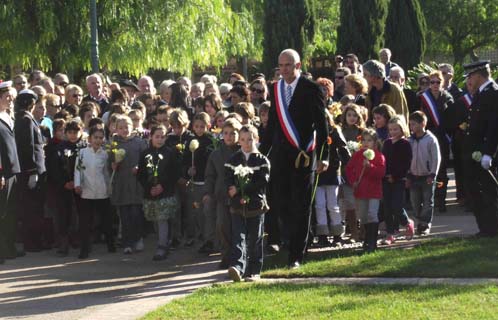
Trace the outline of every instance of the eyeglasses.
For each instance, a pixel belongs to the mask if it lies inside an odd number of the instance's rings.
[[[263,94],[264,92],[265,91],[261,89],[251,88],[251,91],[254,92],[258,93],[259,94]]]
[[[75,98],[82,97],[82,95],[80,94],[73,94],[72,97]]]
[[[344,76],[335,76],[335,79],[341,80],[344,79]]]
[[[442,82],[438,81],[430,81],[430,83],[431,85],[435,84],[439,84]]]
[[[430,83],[427,81],[420,81],[420,85],[427,85]]]
[[[21,82],[16,82],[15,85],[24,85],[28,83],[25,81]]]

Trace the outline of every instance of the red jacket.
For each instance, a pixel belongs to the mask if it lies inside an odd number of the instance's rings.
[[[370,160],[370,166],[366,167],[360,182],[354,191],[354,197],[361,199],[382,199],[382,179],[385,175],[385,159],[382,153],[376,150],[374,160]],[[362,149],[353,154],[353,155],[346,167],[346,174],[348,182],[352,185],[358,182],[362,171],[363,163],[365,158],[363,153],[366,149]]]

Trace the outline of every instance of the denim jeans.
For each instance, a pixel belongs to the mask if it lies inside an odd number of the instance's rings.
[[[414,212],[417,219],[419,225],[428,226],[430,227],[432,221],[434,210],[434,197],[436,181],[431,184],[427,184],[427,176],[417,176],[412,178],[411,183],[410,192],[410,196]]]
[[[263,263],[263,243],[264,221],[264,213],[255,217],[247,218],[237,214],[232,214],[232,241],[231,266],[237,268],[243,276],[249,276],[257,274],[260,274]]]
[[[404,181],[395,181],[394,183],[390,183],[384,180],[383,185],[383,200],[384,219],[386,223],[387,233],[393,235],[398,223],[404,226],[408,225],[408,216],[404,208],[405,194],[405,186]]]

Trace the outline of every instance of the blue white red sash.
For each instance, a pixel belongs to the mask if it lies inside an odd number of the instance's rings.
[[[285,87],[284,80],[282,79],[274,84],[274,93],[276,105],[276,109],[280,124],[285,135],[290,144],[301,151],[301,143],[299,133],[296,128],[291,117],[289,112],[287,103],[285,99]],[[310,152],[314,150],[316,146],[316,131],[314,131],[312,136],[310,140],[306,146],[306,151]]]
[[[429,90],[426,90],[421,96],[423,102],[427,109],[432,121],[436,127],[439,127],[441,122],[440,116],[437,107],[436,101],[435,101],[433,96],[430,94]]]
[[[472,102],[472,96],[468,93],[466,93],[466,94],[461,97],[463,98],[461,98],[463,102],[467,108],[468,109],[470,109]]]

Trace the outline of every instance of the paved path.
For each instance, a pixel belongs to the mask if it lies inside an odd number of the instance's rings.
[[[52,252],[46,252],[29,254],[24,258],[7,261],[5,265],[0,265],[0,319],[54,319],[58,320],[69,319],[135,319],[173,299],[184,296],[197,288],[226,280],[225,271],[217,271],[218,257],[201,257],[192,250],[182,250],[172,253],[169,260],[158,262],[152,262],[153,240],[145,241],[150,249],[142,253],[126,256],[120,253],[106,254],[104,246],[97,246],[90,260],[80,261],[76,258],[77,250],[73,251],[71,257],[59,258]]]
[[[225,271],[217,271],[218,257],[201,257],[192,249],[184,249],[173,252],[168,260],[161,262],[151,262],[155,240],[151,237],[146,242],[146,252],[127,256],[120,253],[110,254],[105,252],[104,246],[96,246],[90,260],[78,261],[76,251],[71,252],[71,256],[66,258],[58,258],[53,251],[29,254],[25,258],[7,261],[5,265],[0,265],[0,319],[53,319],[60,320],[89,319],[122,320],[138,318],[173,299],[187,295],[197,288],[226,280]],[[450,203],[447,213],[435,216],[432,232],[433,236],[471,235],[477,232],[474,218],[452,202],[450,185]],[[377,279],[335,279],[325,281],[364,283],[371,281],[384,281]],[[425,280],[412,279],[403,281],[437,281],[437,279]],[[315,280],[323,283],[324,279]]]

